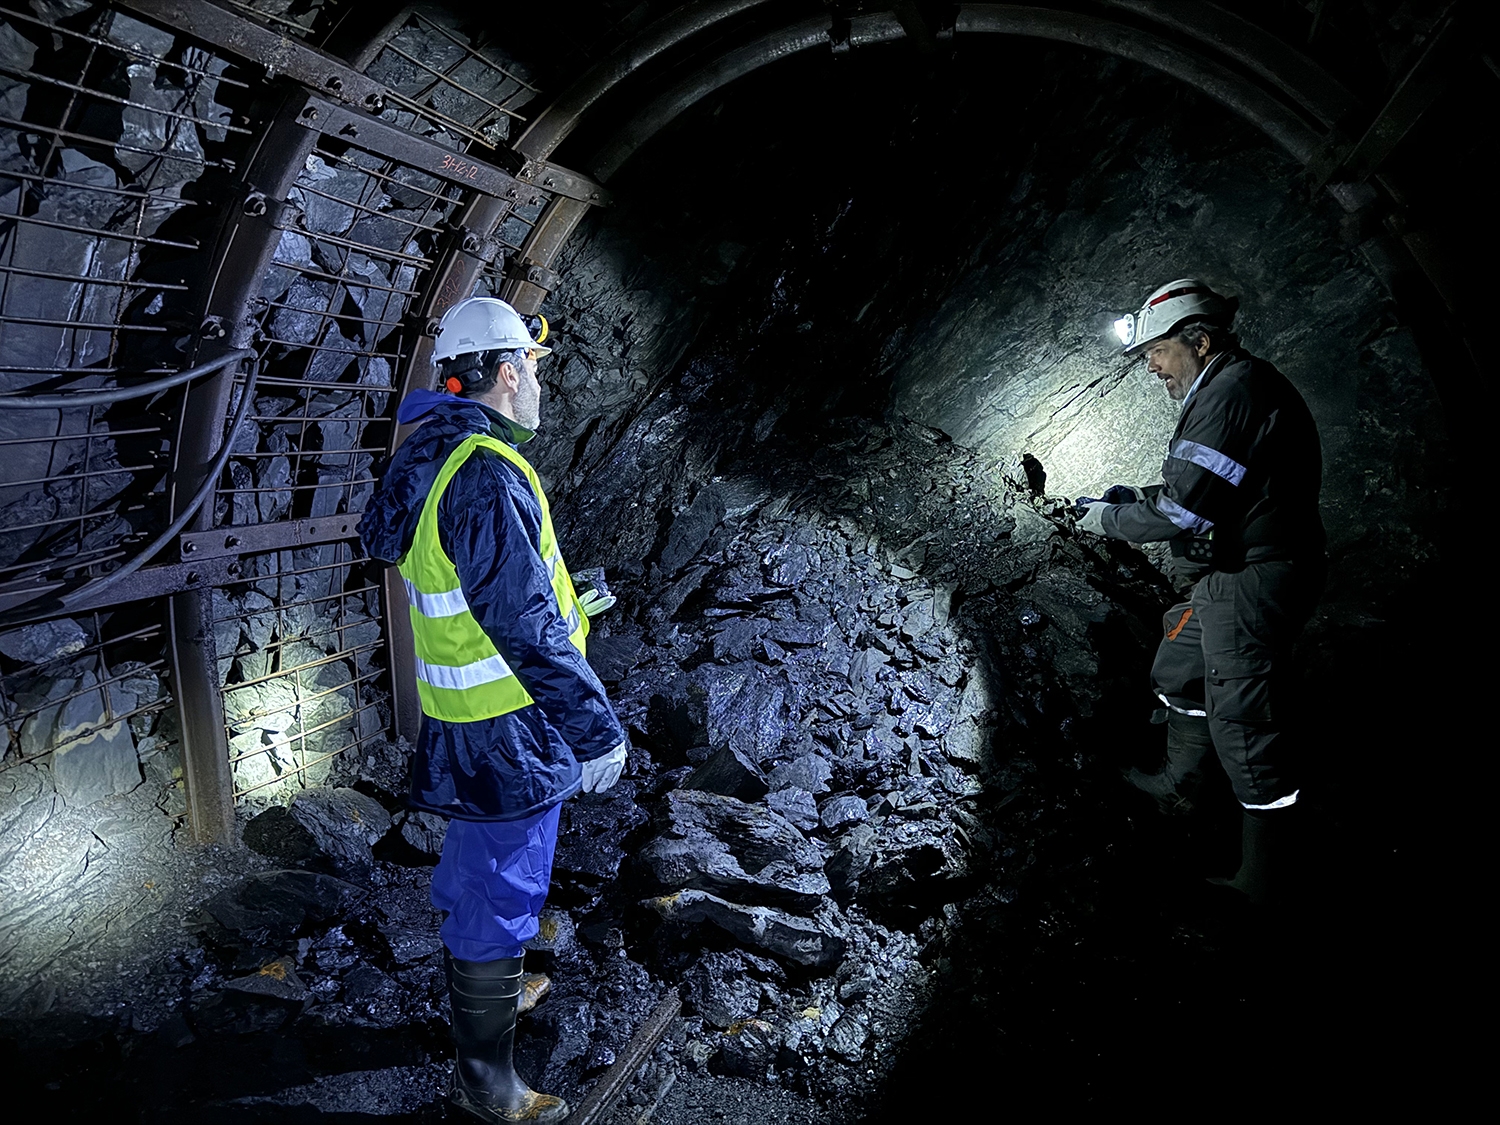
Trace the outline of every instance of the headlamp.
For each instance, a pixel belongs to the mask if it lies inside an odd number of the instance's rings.
[[[545,316],[525,314],[520,317],[521,321],[535,343],[540,344],[546,341],[549,331],[549,326]]]
[[[1114,329],[1122,345],[1128,348],[1132,343],[1135,337],[1136,328],[1135,317],[1131,315],[1118,318],[1113,323]]]

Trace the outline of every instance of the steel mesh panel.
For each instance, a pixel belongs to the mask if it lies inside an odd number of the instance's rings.
[[[328,781],[336,757],[375,739],[391,739],[391,714],[381,626],[378,586],[355,556],[351,543],[338,543],[301,550],[251,556],[243,560],[247,582],[213,593],[214,626],[236,798],[266,804]]]
[[[183,813],[179,737],[163,650],[164,616],[160,604],[146,601],[112,613],[51,620],[5,636],[0,661],[0,703],[6,738],[0,772],[34,764],[48,764],[57,790],[69,801],[83,801],[133,789],[142,780],[137,762],[145,766],[146,781],[157,788],[156,802],[175,817]]]
[[[392,90],[384,117],[421,135],[446,135],[461,146],[492,150],[512,137],[513,127],[525,121],[520,111],[537,93],[518,64],[496,45],[480,37],[476,42],[465,33],[453,14],[436,9],[415,10],[368,67],[366,73]]]
[[[412,330],[403,317],[433,265],[443,227],[461,201],[460,189],[391,160],[351,148],[340,152],[327,141],[310,156],[279,219],[280,242],[260,295],[260,378],[251,416],[256,424],[243,430],[218,492],[215,521],[222,526],[359,512],[372,491],[371,465],[388,443],[393,376],[410,349]]]
[[[248,131],[234,124],[220,96],[238,95],[246,84],[224,74],[230,63],[124,13],[101,5],[0,5],[0,391],[68,391],[114,386],[116,375],[169,373],[185,366],[167,305],[187,288],[180,262],[197,250],[198,204],[183,192]],[[0,582],[38,580],[103,569],[159,530],[165,519],[164,476],[170,465],[171,398],[158,404],[137,400],[106,407],[0,413],[0,524],[10,532],[0,543]]]
[[[481,295],[501,296],[507,262],[524,247],[533,230],[553,198],[551,194],[538,190],[536,203],[512,204],[491,235],[500,244],[501,252],[492,263],[482,268],[474,292]]]

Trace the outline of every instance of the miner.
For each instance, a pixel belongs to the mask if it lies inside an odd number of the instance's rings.
[[[1081,497],[1081,530],[1138,543],[1168,541],[1174,576],[1187,599],[1169,609],[1152,671],[1152,687],[1168,710],[1168,757],[1156,775],[1132,771],[1129,780],[1167,805],[1191,803],[1208,753],[1215,751],[1243,808],[1241,866],[1228,884],[1263,905],[1283,888],[1290,832],[1298,815],[1300,748],[1296,731],[1286,729],[1291,650],[1321,595],[1326,573],[1325,536],[1318,508],[1322,459],[1316,425],[1300,393],[1272,364],[1245,352],[1231,328],[1238,300],[1223,297],[1196,278],[1172,281],[1150,293],[1140,311],[1115,322],[1127,355],[1139,355],[1181,410],[1163,465],[1161,483],[1145,488],[1114,485],[1100,501]]]
[[[575,793],[607,791],[618,780],[626,760],[626,735],[584,654],[591,594],[581,601],[561,554],[540,479],[517,448],[532,439],[541,419],[537,361],[548,353],[544,320],[527,321],[500,299],[472,298],[456,303],[440,320],[434,348],[439,392],[414,391],[399,405],[398,421],[419,426],[395,454],[361,520],[360,535],[370,557],[398,565],[409,601],[418,692],[424,719],[412,763],[410,804],[450,819],[442,854],[432,878],[431,901],[441,913],[457,1060],[450,1095],[454,1103],[488,1122],[561,1122],[569,1112],[562,1099],[532,1091],[512,1067],[516,1019],[546,991],[545,978],[523,974],[523,943],[534,936],[549,887],[561,803]]]

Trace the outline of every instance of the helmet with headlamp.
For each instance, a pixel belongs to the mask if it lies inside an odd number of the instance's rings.
[[[553,350],[541,345],[549,332],[545,318],[538,316],[523,316],[507,303],[497,298],[473,297],[456,303],[448,309],[439,322],[432,358],[436,364],[467,354],[498,350],[524,349],[533,352],[538,359]]]
[[[1238,298],[1220,296],[1203,282],[1194,278],[1183,278],[1168,283],[1152,291],[1139,311],[1114,320],[1114,328],[1126,355],[1137,354],[1178,327],[1191,321],[1202,321],[1229,327],[1238,307]]]

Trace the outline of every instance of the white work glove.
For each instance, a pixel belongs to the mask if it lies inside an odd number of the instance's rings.
[[[1086,504],[1084,512],[1077,524],[1079,530],[1090,532],[1101,536],[1105,534],[1102,524],[1102,513],[1113,505],[1100,501],[1096,501]]]
[[[622,741],[617,747],[604,756],[581,763],[582,773],[582,791],[593,793],[604,792],[614,786],[622,774],[626,761],[627,742]]]
[[[575,588],[582,590],[578,597],[580,607],[585,616],[591,618],[604,612],[616,604],[617,598],[610,593],[605,578],[603,568],[592,568],[570,575]]]
[[[613,594],[601,594],[595,589],[590,589],[580,596],[579,605],[585,615],[591,618],[600,614],[612,607],[618,601]]]

